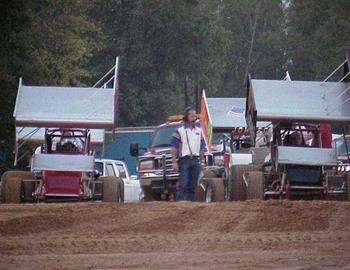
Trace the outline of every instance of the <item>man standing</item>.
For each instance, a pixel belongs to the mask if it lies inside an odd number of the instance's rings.
[[[196,111],[191,107],[185,108],[183,119],[184,125],[177,129],[172,136],[172,162],[174,170],[179,170],[180,176],[180,180],[178,184],[176,199],[179,200],[184,200],[193,201],[198,178],[201,168],[204,164],[204,148],[205,144],[202,136],[201,129],[195,125],[197,118]],[[178,158],[178,164],[176,159],[176,158]]]

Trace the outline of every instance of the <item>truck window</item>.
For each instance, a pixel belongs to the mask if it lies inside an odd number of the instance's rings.
[[[343,137],[342,137],[340,138],[339,138],[334,141],[335,143],[336,152],[338,156],[343,156],[347,155],[347,147],[349,152],[350,152],[350,137],[346,137],[346,145]]]
[[[103,163],[101,162],[95,162],[95,167],[97,171],[98,171],[101,176],[103,176]]]
[[[107,176],[116,176],[113,166],[113,164],[109,163],[107,163],[106,166],[106,172]]]
[[[182,125],[180,124],[176,125],[171,125],[157,128],[154,132],[151,139],[149,147],[151,148],[158,147],[162,147],[171,146],[171,141],[173,132],[176,132],[174,131]]]
[[[123,165],[121,164],[115,164],[116,167],[119,173],[119,176],[123,178],[126,178],[126,173]]]

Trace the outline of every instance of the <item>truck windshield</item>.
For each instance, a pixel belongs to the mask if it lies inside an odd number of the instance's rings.
[[[178,125],[171,125],[157,128],[154,132],[150,141],[150,143],[149,147],[151,148],[158,147],[162,147],[171,146],[171,143],[172,135],[175,131],[175,130],[181,126],[181,124],[176,124]]]
[[[334,145],[335,143],[336,152],[338,156],[343,156],[347,155],[347,147],[349,152],[350,152],[350,137],[346,137],[346,144],[345,146],[345,141],[343,137],[342,137],[333,141]]]

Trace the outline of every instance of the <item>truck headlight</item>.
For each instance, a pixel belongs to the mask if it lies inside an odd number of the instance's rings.
[[[150,170],[154,169],[154,161],[152,160],[142,160],[144,161],[140,161],[139,169],[140,171],[145,170]]]

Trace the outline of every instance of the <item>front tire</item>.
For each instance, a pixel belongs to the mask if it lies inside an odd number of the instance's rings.
[[[119,203],[123,202],[121,194],[122,190],[120,181],[122,180],[118,179],[120,178],[107,176],[108,177],[101,177],[98,179],[102,181],[102,201],[105,202],[114,202]]]
[[[249,164],[251,165],[236,165],[231,167],[231,176],[229,180],[229,181],[233,181],[231,183],[231,196],[232,200],[237,201],[242,201],[246,200],[247,196],[247,191],[246,186],[244,182],[243,175],[246,172],[255,171],[259,171],[261,167],[257,165],[253,165]]]
[[[264,192],[263,173],[260,171],[252,171],[247,173],[247,179],[248,183],[247,192],[247,199],[254,199],[263,200],[264,198]]]
[[[224,194],[224,188],[223,179],[221,178],[212,178],[213,179],[209,179],[207,182],[205,193],[205,200],[207,203],[214,202],[221,202],[225,201]]]

